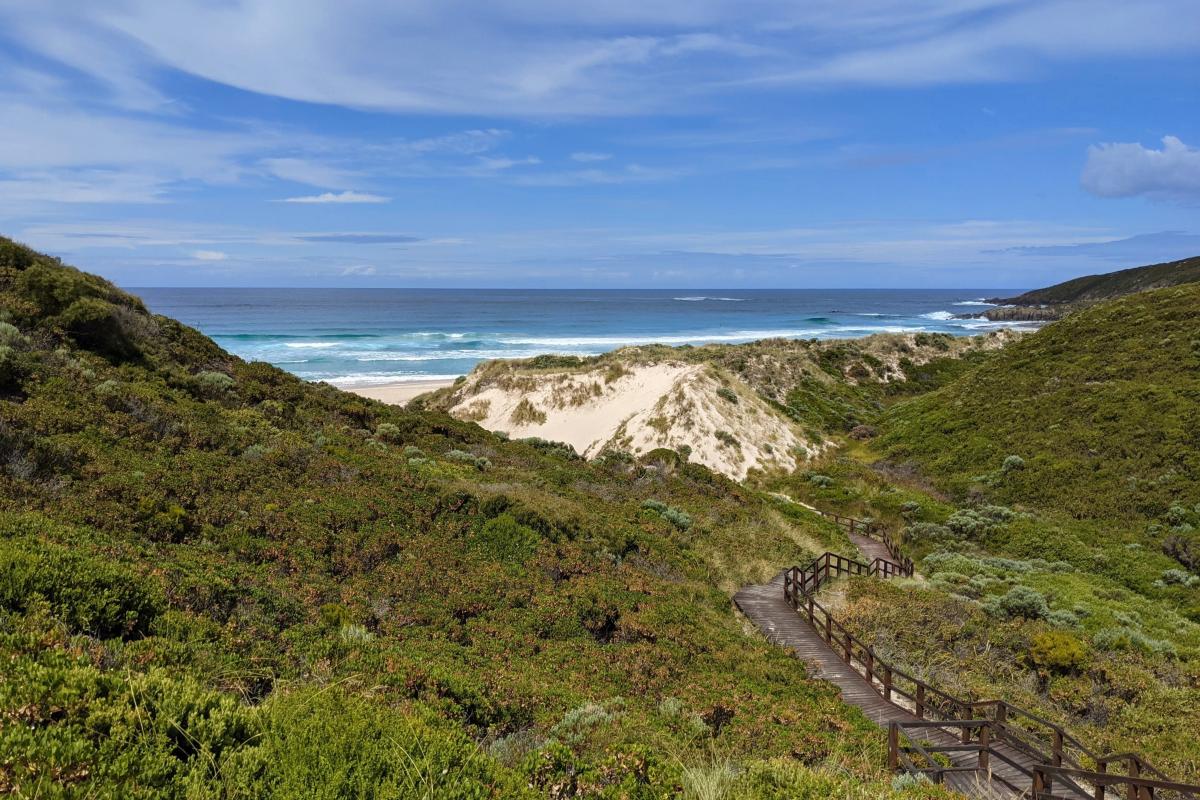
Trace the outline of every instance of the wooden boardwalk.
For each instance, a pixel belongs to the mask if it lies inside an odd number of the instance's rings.
[[[735,595],[734,603],[763,633],[772,643],[789,649],[809,665],[811,676],[836,684],[846,702],[858,708],[872,721],[884,728],[891,722],[918,723],[917,716],[901,706],[885,700],[872,684],[834,652],[806,619],[791,608],[784,595],[784,579],[782,573],[769,583],[746,587]],[[1018,786],[1029,785],[1029,776],[997,759],[992,762],[992,771],[953,773],[946,778],[946,786],[974,798],[1010,798],[1020,796],[989,779],[993,774]],[[876,540],[855,534],[851,538],[868,559],[890,557],[885,546]],[[1035,762],[1029,756],[1001,743],[993,743],[993,749],[1031,769]],[[953,745],[961,741],[950,732],[932,728],[923,735],[926,740],[937,745]],[[950,756],[956,766],[973,767],[977,765],[977,755],[963,753]],[[1067,792],[1061,796],[1085,799],[1086,794]],[[1059,785],[1058,790],[1062,794],[1067,787]]]

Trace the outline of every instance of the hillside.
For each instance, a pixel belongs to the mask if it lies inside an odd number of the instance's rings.
[[[732,589],[845,540],[820,518],[772,503],[670,452],[586,462],[550,442],[512,442],[438,412],[404,412],[232,357],[192,329],[146,312],[140,301],[105,282],[0,238],[0,661],[0,792],[42,797],[664,797],[720,785],[725,796],[893,797],[879,731],[791,658],[746,631],[730,609]]]
[[[974,489],[1002,501],[1028,503],[1061,510],[1077,518],[1162,517],[1175,505],[1190,507],[1200,502],[1200,284],[1139,293],[1085,309],[1022,339],[942,389],[894,407],[885,416],[880,446],[889,460],[916,463],[941,486],[961,496]]]
[[[1138,292],[1196,282],[1200,282],[1200,256],[1175,261],[1131,268],[1103,274],[1084,276],[1009,298],[999,298],[988,301],[1007,305],[1026,306],[1077,304],[1090,304]]]
[[[1062,318],[1075,311],[1096,303],[1143,291],[1200,282],[1200,256],[1182,260],[1081,277],[1013,297],[988,299],[999,306],[979,313],[961,315],[965,317],[985,318],[992,321],[1050,321]]]
[[[833,436],[875,417],[887,397],[930,388],[929,382],[943,380],[1016,337],[1015,333],[999,331],[967,339],[927,334],[884,334],[852,341],[769,340],[747,344],[673,348],[658,346],[628,348],[593,358],[541,357],[524,361],[492,361],[479,366],[459,384],[424,399],[422,403],[516,438],[536,437],[566,442],[587,459],[618,452],[641,456],[661,447],[687,453],[690,460],[739,481],[752,472],[790,472],[827,448]]]

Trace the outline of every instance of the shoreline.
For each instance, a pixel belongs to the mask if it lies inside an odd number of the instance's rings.
[[[395,405],[405,405],[417,396],[443,388],[451,386],[455,383],[455,379],[431,379],[423,380],[405,381],[367,385],[345,385],[333,384],[343,391],[353,393],[368,398]]]

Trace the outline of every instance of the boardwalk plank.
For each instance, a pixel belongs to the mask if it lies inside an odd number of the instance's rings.
[[[836,685],[846,702],[857,707],[871,720],[884,728],[891,722],[918,722],[917,717],[907,710],[885,700],[863,676],[843,661],[825,642],[805,618],[795,612],[784,598],[782,573],[768,584],[745,587],[734,596],[734,603],[760,630],[770,642],[788,649],[809,665],[811,675]],[[988,799],[1014,797],[1013,793],[995,782],[989,786],[988,776],[980,773],[950,775],[946,784],[969,797]],[[1026,786],[1028,778],[1014,767],[994,759],[991,773],[1018,786]],[[867,537],[852,534],[852,539],[867,558],[890,558],[883,544]],[[952,745],[958,743],[957,737],[940,729],[930,729],[925,739],[938,745]],[[1025,766],[1032,763],[1025,754],[1001,743],[993,747],[1012,760]],[[977,758],[972,754],[951,754],[955,766],[976,766]],[[1080,800],[1086,796],[1078,793]]]

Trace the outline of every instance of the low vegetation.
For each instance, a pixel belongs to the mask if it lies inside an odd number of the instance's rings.
[[[671,797],[717,785],[727,797],[892,797],[878,730],[785,654],[746,632],[731,612],[728,591],[818,551],[829,530],[667,450],[643,461],[617,453],[589,464],[561,443],[509,440],[440,413],[400,410],[300,380],[265,364],[241,362],[180,323],[147,314],[136,297],[5,240],[0,240],[0,311],[4,381],[0,389],[0,727],[0,791],[35,797]]]

